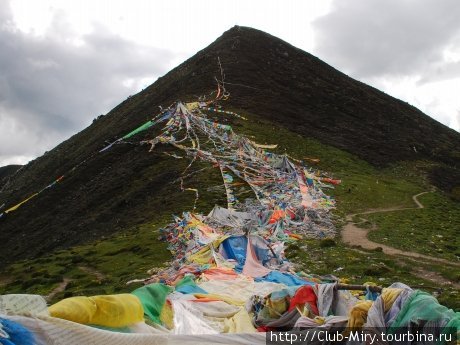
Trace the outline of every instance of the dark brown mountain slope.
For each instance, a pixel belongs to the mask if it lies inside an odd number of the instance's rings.
[[[22,165],[17,165],[14,164],[10,165],[6,165],[2,167],[0,167],[0,181],[5,179],[12,175],[22,167]]]
[[[214,76],[219,76],[217,61],[219,57],[225,72],[226,89],[232,94],[225,106],[257,114],[306,137],[313,137],[324,143],[346,150],[376,165],[383,166],[397,161],[428,159],[442,164],[450,174],[457,174],[460,157],[460,134],[435,121],[415,108],[345,75],[313,56],[261,31],[243,27],[233,27],[209,46],[158,80],[151,86],[123,102],[84,130],[64,142],[48,153],[26,165],[0,194],[0,205],[4,203],[11,205],[40,189],[104,146],[104,142],[111,141],[143,123],[157,113],[160,105],[167,106],[176,100],[193,100],[198,95],[207,94],[215,88]],[[55,187],[37,197],[33,201],[7,217],[0,224],[0,240],[4,244],[0,256],[0,263],[44,254],[52,250],[99,238],[133,225],[147,221],[160,212],[172,213],[177,211],[177,202],[190,207],[193,196],[183,194],[175,199],[177,188],[169,183],[178,177],[183,167],[160,153],[146,154],[146,148],[123,144],[90,159]]]
[[[9,165],[1,167],[0,168],[0,189],[6,181],[7,178],[14,174],[15,172],[21,168],[21,165]]]

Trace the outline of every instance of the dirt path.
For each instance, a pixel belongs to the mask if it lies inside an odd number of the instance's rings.
[[[433,262],[441,263],[453,266],[460,267],[460,263],[456,263],[445,259],[433,257],[414,252],[406,251],[401,250],[387,245],[374,242],[368,239],[367,236],[370,230],[368,229],[360,228],[358,225],[363,222],[367,221],[367,219],[360,217],[362,221],[356,223],[352,221],[355,216],[360,216],[370,214],[390,212],[425,208],[418,199],[418,197],[429,192],[422,192],[412,197],[413,200],[417,207],[408,208],[406,207],[398,207],[374,209],[359,213],[347,215],[346,219],[347,223],[341,233],[343,242],[350,245],[360,246],[366,249],[375,249],[379,247],[381,248],[385,254],[394,256],[398,255],[426,260]],[[372,230],[376,230],[374,227]]]
[[[419,277],[436,283],[441,284],[445,287],[447,286],[451,286],[457,289],[460,289],[460,284],[449,280],[445,278],[440,274],[436,272],[430,271],[423,268],[417,267],[414,266],[412,273]]]
[[[102,273],[93,268],[86,266],[78,266],[79,269],[84,272],[91,275],[95,276],[97,281],[100,282],[105,279],[105,275]]]
[[[54,289],[47,295],[45,296],[44,297],[46,301],[51,301],[54,296],[60,292],[64,291],[68,284],[70,283],[71,279],[67,278],[63,278],[63,281]]]
[[[424,208],[424,205],[422,204],[421,203],[418,199],[418,197],[425,194],[429,193],[431,192],[425,191],[427,192],[423,192],[413,196],[412,198],[414,202],[415,202],[419,209],[420,208]]]

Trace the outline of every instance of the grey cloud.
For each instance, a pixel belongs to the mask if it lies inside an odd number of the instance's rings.
[[[437,66],[433,66],[433,68],[417,82],[419,86],[420,85],[432,82],[444,81],[460,77],[460,62],[453,62],[444,64]]]
[[[12,23],[8,2],[1,2],[0,7],[0,85],[0,166],[17,156],[38,156],[72,134],[80,130],[98,115],[107,111],[131,94],[138,91],[135,83],[131,86],[126,86],[125,81],[131,79],[137,81],[162,75],[168,68],[173,54],[164,50],[138,45],[113,34],[100,25],[96,25],[91,33],[79,38],[79,46],[70,40],[78,38],[72,33],[63,13],[56,13],[52,24],[44,36],[36,36],[19,31]]]
[[[11,24],[11,20],[12,16],[11,13],[11,9],[9,5],[9,3],[4,0],[1,1],[3,2],[0,2],[0,29],[4,29],[5,28]]]
[[[426,74],[422,76],[418,83],[420,85],[427,83],[444,81],[460,77],[460,61],[439,61],[434,64]],[[458,55],[460,52],[460,31],[455,39],[451,40],[449,49],[455,50]]]
[[[457,111],[456,119],[456,123],[455,125],[455,120],[453,119],[451,123],[451,127],[455,129],[460,132],[460,110]]]
[[[343,1],[335,0],[330,13],[316,20],[313,25],[315,30],[316,52],[319,56],[337,67],[358,78],[368,78],[386,76],[419,75],[421,74],[432,75],[443,60],[442,50],[451,44],[459,32],[460,5],[457,0],[427,0],[422,2],[415,0],[353,0]]]

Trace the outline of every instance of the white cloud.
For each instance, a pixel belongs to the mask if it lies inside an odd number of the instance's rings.
[[[345,2],[336,0],[331,12],[315,21],[316,34],[318,38],[316,50],[325,56],[335,65],[341,66],[357,77],[369,77],[385,75],[403,75],[424,73],[443,61],[443,50],[453,44],[460,30],[458,19],[460,15],[460,7],[457,0],[427,0],[422,3],[415,0],[349,0]]]
[[[13,161],[17,162],[40,155],[71,135],[88,125],[94,117],[109,110],[129,95],[138,91],[153,79],[161,75],[170,68],[171,53],[167,50],[148,47],[123,39],[100,24],[93,27],[92,31],[82,35],[75,33],[62,12],[56,12],[47,30],[39,35],[24,33],[13,24],[8,6],[0,7],[0,16],[7,25],[0,30],[0,105],[0,166]]]
[[[412,0],[353,0],[343,1],[335,0],[332,4],[331,11],[314,22],[314,27],[317,38],[315,52],[318,56],[353,77],[378,88],[417,107],[440,122],[458,130],[455,124],[460,101],[456,93],[460,86],[460,27],[458,20],[460,16],[460,3],[455,0],[427,0],[423,2]]]
[[[166,1],[134,0],[130,1],[104,0],[97,1],[49,0],[34,1],[22,0],[4,0],[0,5],[0,160],[0,166],[20,157],[36,157],[87,125],[98,115],[106,112],[128,96],[150,84],[158,77],[209,44],[225,31],[236,24],[253,27],[267,32],[316,55],[339,69],[392,95],[407,101],[442,122],[458,130],[458,113],[460,106],[454,91],[460,89],[460,7],[458,0],[427,0],[422,3],[416,0],[353,0],[341,1],[289,0],[237,0],[229,2],[172,0]],[[21,128],[20,134],[12,132]]]

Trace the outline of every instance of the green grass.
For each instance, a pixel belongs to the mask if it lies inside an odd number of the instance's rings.
[[[347,283],[360,284],[371,282],[383,287],[388,286],[395,282],[402,282],[414,288],[418,288],[430,292],[441,292],[437,299],[445,305],[456,310],[460,310],[460,294],[458,289],[417,277],[412,260],[401,258],[396,259],[379,251],[365,250],[361,248],[351,248],[338,241],[334,245],[328,244],[324,246],[324,241],[311,239],[294,242],[287,246],[286,251],[287,257],[293,262],[298,265],[296,271],[303,271],[308,274],[326,275],[333,274]],[[435,266],[430,269],[434,268],[447,277],[454,278],[451,270]]]
[[[460,238],[459,234],[460,220],[460,203],[455,202],[438,192],[421,195],[418,199],[426,207],[422,209],[407,210],[368,215],[366,218],[377,225],[379,231],[371,231],[368,236],[373,241],[386,244],[404,250],[413,251],[430,256],[444,258],[456,262],[460,262]]]
[[[140,284],[135,284],[127,286],[126,282],[132,279],[148,277],[147,270],[164,266],[171,258],[166,243],[158,241],[158,223],[150,223],[130,230],[110,238],[98,241],[90,245],[79,246],[68,250],[60,251],[48,256],[33,260],[29,260],[17,263],[7,268],[6,275],[15,278],[12,282],[0,287],[0,293],[30,293],[48,295],[65,277],[72,280],[65,290],[55,296],[54,301],[74,295],[88,295],[117,293],[131,291]],[[78,267],[83,267],[99,272],[102,278],[84,270]],[[159,223],[165,223],[167,219],[162,219]]]
[[[168,194],[160,196],[165,207],[157,209],[155,216],[142,225],[134,227],[128,225],[124,231],[92,243],[57,252],[41,258],[20,262],[1,270],[0,278],[5,278],[10,283],[0,285],[0,293],[32,293],[47,294],[65,278],[73,279],[65,290],[55,296],[54,301],[70,296],[115,293],[131,291],[140,284],[126,285],[127,280],[148,277],[147,270],[167,266],[171,257],[166,248],[167,244],[158,241],[157,229],[171,221],[171,210],[177,214],[192,208],[194,197],[193,191],[180,192],[179,183],[167,187]],[[344,223],[344,215],[369,209],[400,206],[413,207],[412,195],[431,189],[423,172],[430,162],[401,162],[385,169],[379,169],[345,151],[322,144],[315,140],[302,137],[283,128],[274,126],[260,117],[242,112],[237,109],[232,109],[251,120],[245,121],[233,117],[211,114],[215,119],[231,125],[235,132],[248,136],[259,143],[278,144],[277,153],[287,153],[296,159],[319,158],[320,162],[311,166],[316,169],[328,172],[330,176],[343,180],[342,184],[325,192],[336,197],[338,203],[334,215],[339,230]],[[418,277],[413,271],[413,262],[402,258],[395,258],[378,251],[371,251],[345,246],[338,237],[334,242],[307,240],[290,245],[286,251],[290,259],[299,264],[299,269],[309,273],[332,274],[348,279],[350,283],[361,283],[372,281],[384,286],[399,281],[431,291],[442,288],[439,298],[442,303],[454,308],[460,308],[460,297],[457,289],[442,287],[442,283],[434,283]],[[458,247],[458,234],[454,239],[455,221],[459,219],[459,205],[438,194],[429,194],[420,198],[426,209],[371,216],[367,217],[378,225],[379,230],[370,234],[373,241],[382,242],[384,237],[389,238],[384,243],[397,247],[453,259],[456,252],[445,247],[451,245]],[[207,213],[216,203],[225,207],[225,197],[220,174],[217,169],[197,161],[189,172],[208,167],[207,169],[184,180],[184,187],[199,188],[200,197],[197,204],[197,212]],[[442,265],[433,265],[428,268],[453,281],[458,281],[458,275]],[[153,175],[168,168],[170,164],[186,165],[184,160],[171,159],[151,168],[148,173]],[[92,268],[104,275],[102,280],[79,268],[81,266]],[[430,241],[436,244],[432,248]],[[440,233],[444,238],[437,237]]]

